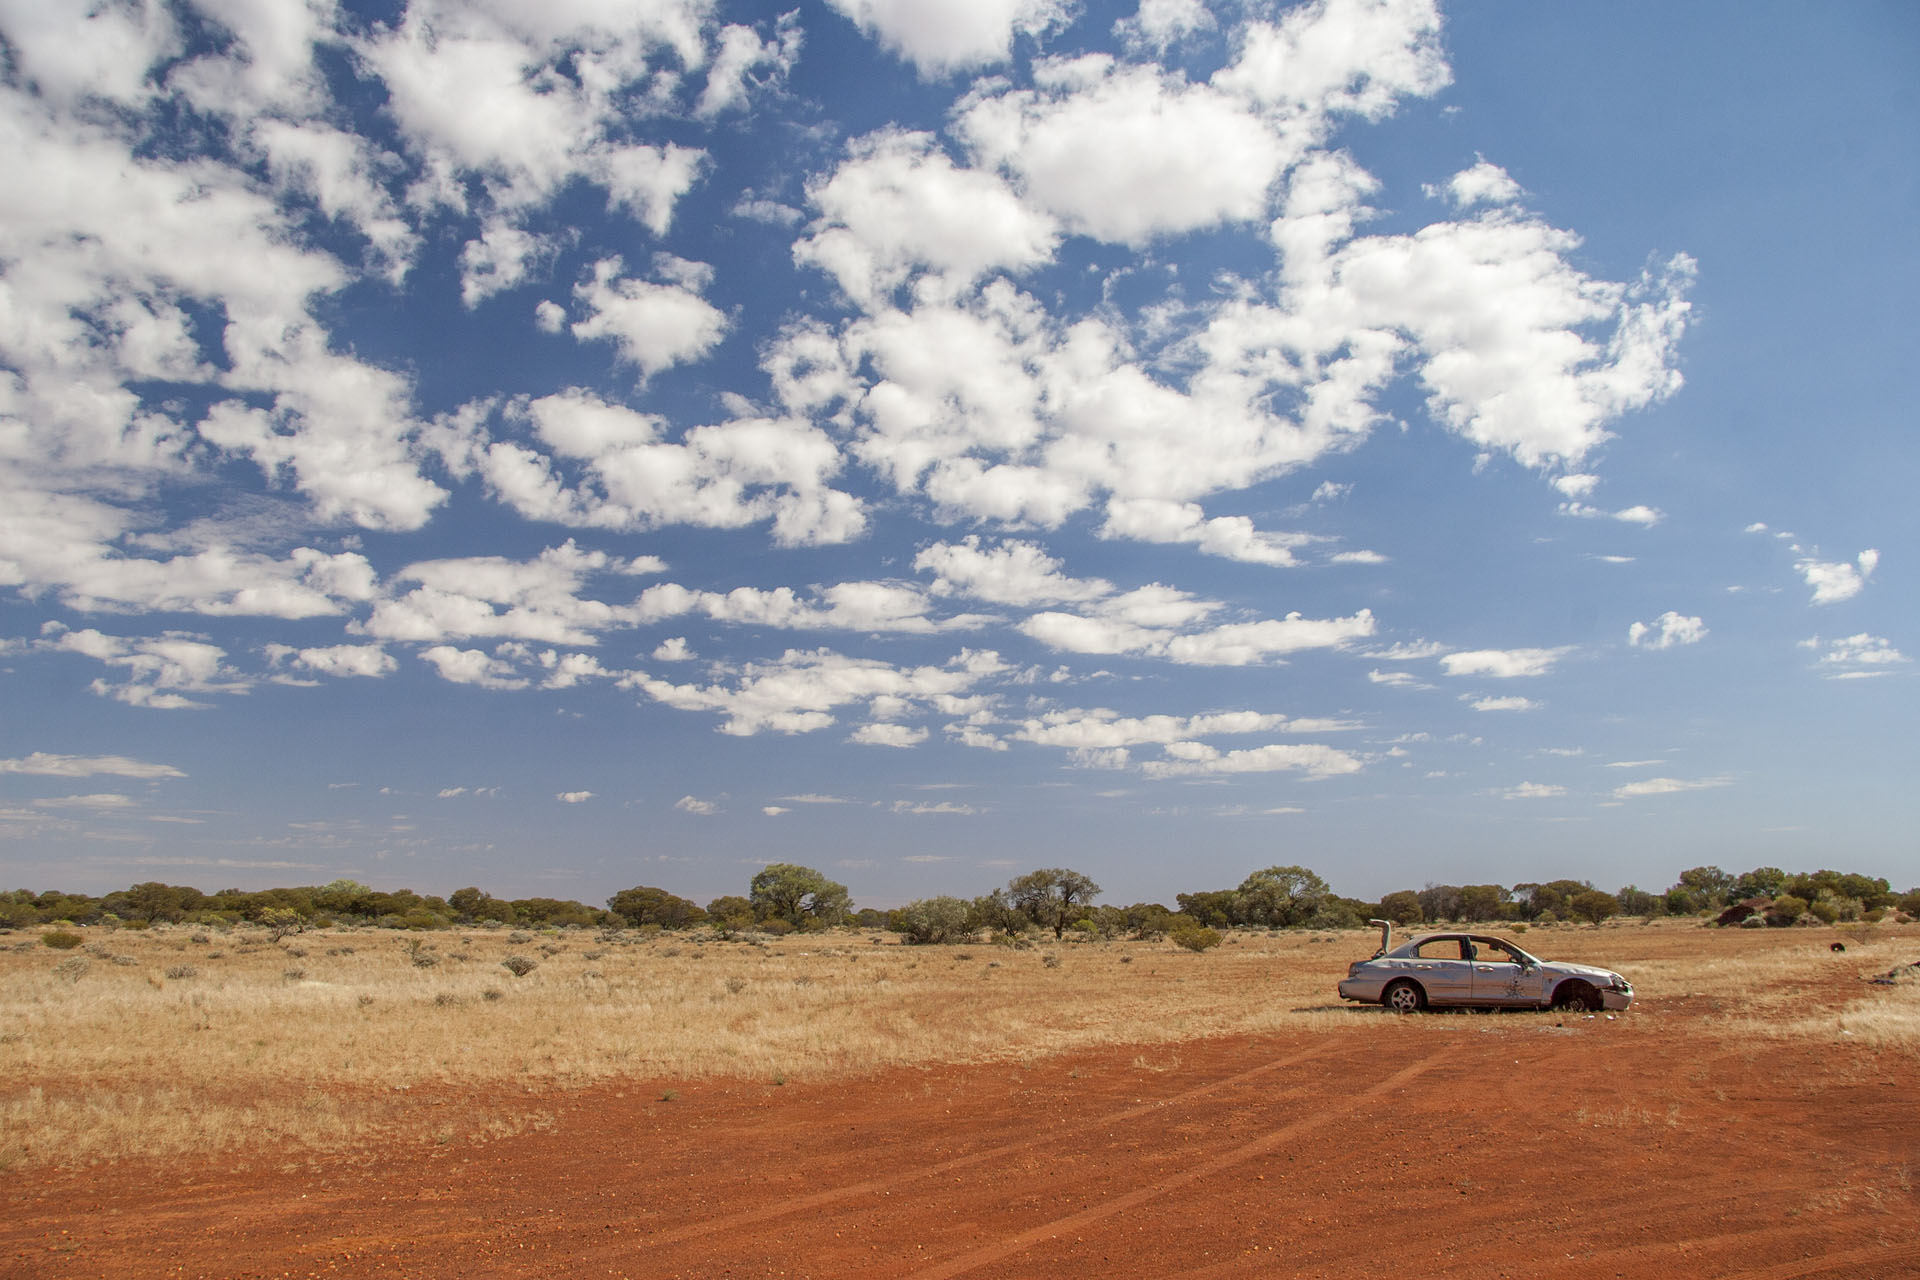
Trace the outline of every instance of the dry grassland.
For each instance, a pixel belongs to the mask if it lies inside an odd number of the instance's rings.
[[[550,1091],[613,1080],[659,1089],[695,1078],[829,1079],[900,1066],[1031,1059],[1100,1045],[1139,1045],[1143,1068],[1177,1065],[1180,1042],[1218,1034],[1327,1028],[1400,1036],[1448,1029],[1451,1018],[1397,1018],[1340,1004],[1332,989],[1350,961],[1371,953],[1373,932],[1238,934],[1214,951],[1195,955],[1158,942],[903,947],[888,935],[847,932],[745,942],[565,932],[512,941],[505,930],[410,936],[375,930],[299,934],[275,946],[257,931],[209,932],[184,927],[137,932],[88,929],[86,947],[61,953],[39,945],[38,930],[0,935],[0,1168],[237,1150],[279,1158],[386,1138],[448,1142],[478,1140],[545,1123],[539,1100]],[[1531,931],[1521,941],[1549,958],[1600,963],[1629,974],[1641,998],[1709,997],[1709,1026],[1735,1035],[1810,1036],[1920,1054],[1920,984],[1860,988],[1847,1004],[1809,1003],[1811,988],[1920,960],[1920,927],[1716,931],[1679,921]],[[501,963],[518,955],[537,965],[519,978]]]

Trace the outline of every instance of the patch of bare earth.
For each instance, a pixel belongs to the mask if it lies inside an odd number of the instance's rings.
[[[1626,1015],[1435,1015],[1399,1020],[1369,1009],[1333,1011],[1298,1030],[1085,1050],[1030,1062],[895,1069],[839,1080],[747,1083],[717,1079],[611,1083],[539,1096],[544,1122],[487,1142],[403,1143],[281,1161],[269,1153],[12,1171],[0,1220],[0,1275],[42,1277],[698,1277],[1366,1276],[1884,1278],[1920,1275],[1920,1073],[1910,1050],[1741,1031],[1706,993],[1645,997]],[[524,1112],[523,1089],[411,1090],[406,1106],[456,1112]],[[1859,996],[1857,977],[1836,970],[1799,990],[1801,1004],[1840,1010]]]

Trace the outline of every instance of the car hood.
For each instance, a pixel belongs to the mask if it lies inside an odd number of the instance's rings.
[[[1590,965],[1562,962],[1544,962],[1543,967],[1546,971],[1561,975],[1582,977],[1604,981],[1610,981],[1621,976],[1613,971]]]

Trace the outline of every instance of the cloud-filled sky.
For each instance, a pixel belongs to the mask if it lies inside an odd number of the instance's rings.
[[[1917,881],[1914,357],[1920,284],[1920,15],[1908,4],[1442,7],[1423,0],[1323,0],[1305,5],[1041,0],[458,0],[0,0],[0,867],[10,884],[97,892],[143,879],[240,888],[333,880],[585,899],[646,882],[706,901],[775,860],[820,866],[870,905],[987,889],[1032,866],[1073,865],[1123,902],[1228,885],[1273,862],[1313,865],[1343,893],[1569,875],[1662,888],[1687,865],[1837,867]]]

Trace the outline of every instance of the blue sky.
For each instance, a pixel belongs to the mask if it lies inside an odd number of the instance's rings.
[[[822,867],[871,905],[987,889],[1035,865],[1073,865],[1122,902],[1228,886],[1271,863],[1306,863],[1356,897],[1425,884],[1584,878],[1662,888],[1689,865],[1836,867],[1916,881],[1912,373],[1920,276],[1920,19],[1909,5],[1461,6],[1343,0],[1298,6],[1002,0],[838,0],[787,7],[662,0],[338,5],[316,0],[182,0],[181,4],[1,4],[0,375],[0,873],[11,884],[97,892],[151,878],[215,889],[359,878],[379,886],[600,899],[641,882],[706,901],[776,860]]]

